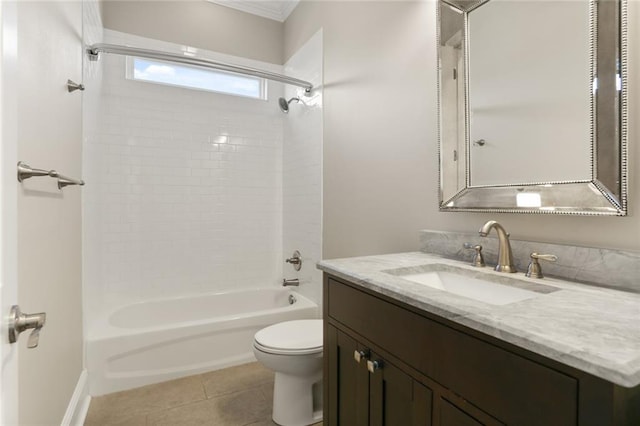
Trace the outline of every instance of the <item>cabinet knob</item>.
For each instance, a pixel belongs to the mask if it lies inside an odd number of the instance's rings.
[[[367,360],[367,369],[368,369],[370,373],[375,373],[376,370],[382,369],[383,364],[382,361],[378,360],[374,361],[369,360],[368,362]]]
[[[367,359],[369,357],[370,353],[371,352],[367,349],[363,349],[365,350],[355,350],[354,353],[354,358],[357,363],[361,363],[359,362],[363,359]]]

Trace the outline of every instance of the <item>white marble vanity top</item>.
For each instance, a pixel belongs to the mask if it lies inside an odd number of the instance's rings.
[[[491,267],[477,268],[462,262],[420,252],[405,253],[327,260],[318,263],[318,268],[337,277],[455,322],[625,387],[634,387],[640,384],[640,294],[631,293],[550,278],[538,279],[526,278],[522,272],[511,274],[494,272]],[[404,279],[400,275],[434,263],[456,268],[463,268],[470,276],[477,274],[508,285],[517,279],[519,287],[541,292],[541,296],[504,305],[493,305],[436,289]]]

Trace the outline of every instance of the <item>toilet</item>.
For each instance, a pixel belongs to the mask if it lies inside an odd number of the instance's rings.
[[[316,423],[322,420],[322,387],[323,327],[321,319],[288,321],[269,326],[257,332],[254,337],[254,352],[256,359],[266,367],[274,371],[275,375],[272,421],[283,426],[304,426]]]

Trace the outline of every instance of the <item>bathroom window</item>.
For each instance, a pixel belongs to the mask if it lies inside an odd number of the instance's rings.
[[[134,80],[201,90],[259,99],[266,99],[266,81],[260,78],[238,74],[169,62],[135,57],[127,57],[127,78]]]

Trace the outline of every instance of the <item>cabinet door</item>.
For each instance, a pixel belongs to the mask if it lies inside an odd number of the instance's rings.
[[[432,391],[414,380],[408,375],[390,363],[373,353],[367,362],[370,375],[370,426],[394,426],[398,425],[415,426],[431,426]]]
[[[363,356],[358,363],[353,354],[360,351],[367,352],[356,340],[339,331],[334,326],[328,326],[329,384],[329,397],[328,414],[328,424],[338,426],[367,426],[369,422],[369,375],[366,365],[367,359]]]
[[[439,404],[440,412],[440,417],[439,426],[482,426],[483,424],[445,399],[441,399]]]
[[[506,426],[491,416],[474,407],[463,408],[457,403],[447,398],[441,396],[436,399],[434,407],[434,426]],[[460,401],[465,405],[469,403],[462,399]],[[563,425],[566,423],[552,423],[555,425]],[[546,425],[550,423],[539,423]],[[467,411],[469,409],[472,411]]]

